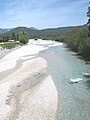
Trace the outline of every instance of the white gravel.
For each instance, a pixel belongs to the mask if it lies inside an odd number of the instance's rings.
[[[20,99],[21,99],[20,101],[21,107],[21,111],[18,115],[18,116],[17,120],[55,120],[55,118],[57,107],[57,92],[55,86],[51,77],[52,76],[48,76],[45,80],[32,89],[30,90],[28,90],[25,92],[24,93]]]
[[[55,115],[57,107],[57,91],[53,81],[50,75],[48,76],[46,69],[47,67],[47,62],[42,58],[36,58],[39,52],[43,50],[47,49],[51,46],[57,45],[57,43],[56,42],[48,41],[44,41],[38,40],[40,41],[30,41],[29,44],[22,47],[14,51],[7,55],[2,59],[0,61],[0,72],[5,72],[3,71],[9,70],[16,67],[17,63],[17,60],[24,60],[21,67],[16,71],[15,71],[4,79],[0,81],[0,120],[55,120]],[[37,44],[38,42],[38,46]],[[39,80],[40,78],[40,82]]]
[[[11,107],[5,104],[6,103],[6,99],[8,92],[8,88],[9,90],[10,85],[7,81],[6,83],[0,84],[0,120],[6,120],[6,116],[10,111],[11,109],[9,108]]]

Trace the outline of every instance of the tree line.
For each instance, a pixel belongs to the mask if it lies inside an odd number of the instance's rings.
[[[13,33],[9,36],[10,35],[1,35],[0,38],[0,42],[9,42],[9,40],[19,41],[20,42],[24,44],[26,44],[27,43],[29,39],[25,33],[26,32],[21,32],[18,34]]]
[[[89,31],[85,30],[87,29],[82,28],[79,28],[75,29],[72,31],[63,36],[59,36],[54,39],[58,41],[59,41],[63,42],[62,41],[66,43],[68,47],[72,49],[72,50],[76,52],[80,55],[81,55],[85,58],[87,59],[85,60],[90,60],[90,40]]]

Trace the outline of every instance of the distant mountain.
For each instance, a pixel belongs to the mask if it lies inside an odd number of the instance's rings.
[[[6,33],[7,32],[11,30],[12,29],[4,29],[0,28],[0,34]]]
[[[88,26],[84,25],[82,26],[74,26],[66,27],[52,28],[45,29],[39,30],[37,28],[31,27],[30,28],[24,27],[18,27],[10,30],[6,32],[4,32],[6,36],[7,35],[11,35],[13,33],[17,34],[22,31],[24,31],[29,38],[41,38],[54,37],[62,35],[64,35],[64,34],[69,32],[78,27],[82,27],[85,28]]]
[[[40,31],[38,30],[32,29],[25,27],[19,27],[12,29],[12,30],[7,32],[7,33],[4,34],[7,35],[12,35],[12,33],[18,34],[19,33],[24,31],[28,37],[32,38],[34,36],[38,36],[36,35],[40,33],[37,33]]]
[[[0,34],[2,34],[6,33],[11,30],[15,28],[10,28],[6,29],[0,28]],[[38,30],[38,29],[34,27],[31,27],[28,29],[33,30]],[[16,28],[20,28],[22,27],[18,27]],[[27,27],[23,27],[21,28],[25,28]]]
[[[31,30],[38,30],[38,29],[34,27],[30,27]]]

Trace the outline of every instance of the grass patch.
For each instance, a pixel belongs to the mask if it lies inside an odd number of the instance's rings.
[[[3,44],[0,44],[0,48],[1,47],[5,49],[6,47],[6,49],[10,49],[22,44],[19,43],[21,42],[7,42]]]

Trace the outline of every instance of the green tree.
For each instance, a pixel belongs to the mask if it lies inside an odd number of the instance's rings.
[[[28,43],[29,38],[28,38],[24,32],[20,32],[19,35],[19,41],[24,44]]]
[[[12,39],[15,40],[16,40],[16,36],[15,33],[12,33]]]
[[[8,42],[8,40],[6,35],[3,35],[3,42]]]
[[[16,39],[18,42],[19,40],[19,34],[17,34]]]
[[[6,39],[9,40],[9,36],[7,34]]]
[[[78,28],[76,29],[75,29],[72,31],[66,34],[63,38],[64,38],[64,42],[66,42],[69,47],[76,52],[81,55],[87,60],[89,61],[90,59],[90,36],[89,38],[87,29],[82,28]]]

